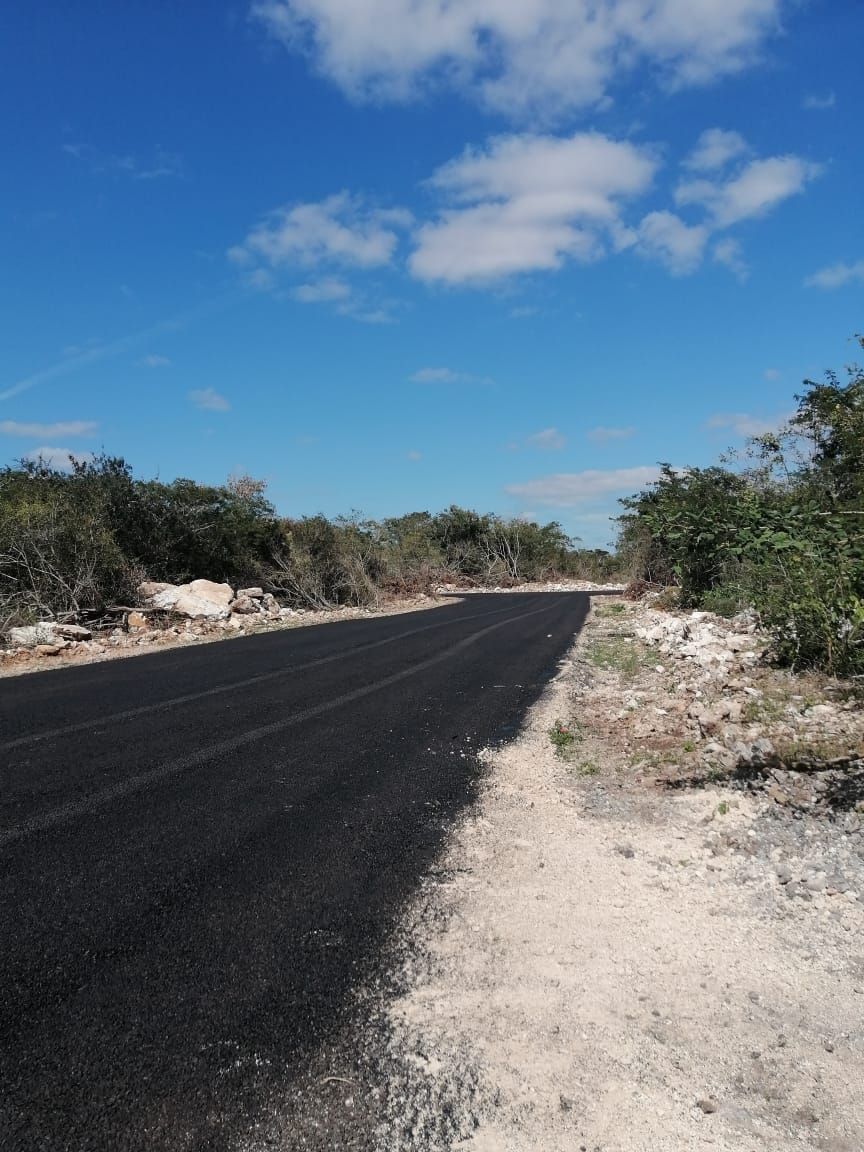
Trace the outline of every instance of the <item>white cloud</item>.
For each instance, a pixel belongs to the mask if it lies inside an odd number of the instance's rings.
[[[739,241],[731,237],[726,237],[716,242],[713,247],[712,254],[714,261],[728,268],[739,281],[743,282],[749,277],[750,269],[743,255],[743,251]]]
[[[406,454],[406,459],[412,462],[419,462],[422,458],[422,453],[416,450],[409,450]]]
[[[268,268],[260,266],[246,272],[243,277],[246,286],[256,291],[265,292],[273,291],[277,285],[277,279],[273,272]]]
[[[684,166],[696,171],[715,171],[724,167],[731,161],[749,152],[749,147],[744,139],[738,132],[712,128],[702,133],[694,150],[684,162]]]
[[[586,435],[588,439],[598,443],[604,443],[615,440],[628,439],[635,433],[636,429],[632,426],[615,427],[605,426],[600,426],[588,431]]]
[[[445,84],[471,94],[488,107],[513,115],[547,118],[598,102],[617,79],[645,63],[672,85],[700,84],[753,63],[766,37],[779,29],[781,0],[576,0],[340,0],[253,0],[251,12],[270,34],[292,50],[309,52],[319,69],[353,98],[408,100],[433,84]]]
[[[775,368],[766,368],[763,373],[763,378],[767,381],[775,381],[779,379],[781,375],[780,371]]]
[[[354,306],[339,308],[340,314],[350,317],[359,322],[374,325],[390,325],[398,322],[389,305],[377,307]]]
[[[694,271],[700,264],[709,233],[707,227],[700,225],[689,226],[675,214],[667,211],[655,211],[644,217],[638,228],[637,250],[642,254],[661,263],[674,275],[685,275]]]
[[[231,405],[226,398],[211,388],[192,390],[187,394],[194,406],[202,410],[224,412],[230,410]]]
[[[409,378],[410,382],[418,384],[429,385],[441,384],[448,385],[469,384],[490,385],[494,382],[490,378],[455,370],[445,367],[427,367],[414,372]]]
[[[323,303],[343,301],[348,299],[351,295],[351,287],[344,281],[337,278],[327,278],[317,281],[298,285],[291,290],[291,294],[294,299],[303,303]]]
[[[566,438],[554,427],[550,427],[529,435],[526,439],[526,444],[530,447],[538,449],[542,451],[558,451],[563,449],[566,443]]]
[[[171,366],[171,360],[163,355],[151,354],[142,358],[140,364],[145,367],[153,369],[165,368]]]
[[[158,179],[179,177],[183,175],[183,165],[182,158],[176,154],[159,151],[147,160],[133,153],[113,154],[105,154],[86,144],[62,144],[63,152],[89,165],[91,172],[97,175],[107,174],[139,181],[150,181]]]
[[[437,171],[429,183],[451,202],[434,222],[423,225],[416,234],[417,246],[410,259],[410,270],[417,279],[455,284],[493,281],[520,273],[556,269],[569,259],[585,262],[600,257],[604,251],[604,232],[619,229],[619,202],[647,190],[658,164],[647,150],[594,133],[578,133],[569,137],[513,135],[494,138],[484,150],[469,150]]]
[[[0,435],[38,439],[61,439],[69,437],[88,437],[94,435],[98,429],[98,424],[91,421],[77,421],[59,422],[50,424],[40,423],[27,423],[7,420],[0,422]]]
[[[807,183],[820,174],[821,166],[790,155],[750,161],[739,173],[729,180],[718,182],[702,179],[683,182],[675,191],[675,201],[679,206],[699,205],[707,210],[715,227],[724,228],[744,220],[764,215],[780,202],[803,191]]]
[[[508,485],[505,490],[509,494],[534,504],[562,508],[589,504],[613,495],[627,495],[638,491],[657,480],[661,470],[656,466],[635,467],[607,470],[588,470],[576,473],[559,473],[519,484]]]
[[[807,110],[827,110],[833,108],[836,104],[836,94],[832,91],[823,95],[813,94],[806,95],[802,102],[802,107]]]
[[[823,289],[832,289],[845,286],[854,283],[864,283],[864,259],[851,264],[841,262],[822,269],[805,279],[805,286]]]
[[[393,259],[399,240],[398,230],[410,225],[410,215],[399,210],[379,210],[366,206],[361,198],[342,192],[319,202],[297,204],[276,210],[250,232],[243,243],[229,250],[229,258],[242,267],[250,268],[257,264],[272,268],[334,266],[369,268],[385,266]]]
[[[78,463],[84,463],[94,459],[90,452],[77,453],[68,448],[43,446],[44,447],[35,448],[25,454],[24,459],[42,463],[55,470],[62,471],[72,471],[72,461]]]
[[[766,433],[776,431],[787,417],[780,416],[771,418],[758,417],[747,413],[722,413],[713,416],[707,421],[705,427],[711,430],[731,430],[737,437],[746,438],[760,436]]]

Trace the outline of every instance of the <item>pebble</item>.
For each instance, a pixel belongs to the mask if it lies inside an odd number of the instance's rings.
[[[705,1098],[697,1101],[697,1105],[703,1113],[709,1114],[717,1112],[718,1105],[713,1099]]]

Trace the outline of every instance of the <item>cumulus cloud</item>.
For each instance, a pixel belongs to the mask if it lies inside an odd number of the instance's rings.
[[[561,451],[565,446],[567,438],[554,427],[550,427],[532,434],[525,438],[528,447],[544,451]]]
[[[388,265],[393,258],[399,241],[399,232],[410,224],[410,215],[400,210],[383,210],[367,206],[360,197],[341,192],[322,201],[296,204],[278,209],[271,213],[249,233],[243,243],[230,249],[229,258],[239,266],[250,269],[257,265],[267,268],[337,266],[368,269]]]
[[[586,435],[588,439],[597,443],[604,443],[616,440],[627,439],[633,436],[636,430],[633,426],[599,426],[588,431]]]
[[[141,358],[140,365],[152,369],[165,368],[171,366],[171,360],[163,355],[155,354],[151,354]]]
[[[864,283],[864,259],[851,264],[841,262],[824,268],[810,276],[804,281],[806,287],[814,287],[825,290],[838,288],[855,283]]]
[[[211,388],[192,390],[188,393],[189,399],[194,406],[202,410],[222,412],[230,410],[231,405],[225,397]]]
[[[665,210],[649,213],[639,224],[637,248],[640,253],[663,264],[674,275],[687,275],[700,265],[709,230],[703,225],[688,225],[679,216]]]
[[[738,280],[743,282],[749,277],[750,269],[743,255],[743,251],[740,243],[737,239],[730,237],[725,237],[714,244],[712,251],[713,260],[729,269]]]
[[[749,152],[749,145],[738,132],[713,128],[703,131],[693,151],[684,162],[684,167],[701,172],[721,170],[731,161]]]
[[[790,155],[753,160],[731,179],[715,181],[700,179],[682,182],[675,190],[675,201],[678,206],[697,205],[706,209],[715,228],[725,228],[744,220],[764,215],[783,200],[801,193],[809,182],[819,175],[821,166]]]
[[[485,149],[468,151],[436,172],[430,183],[449,203],[436,220],[419,228],[409,268],[417,279],[455,284],[500,280],[514,274],[556,269],[569,259],[584,262],[598,258],[605,250],[604,233],[614,234],[620,227],[620,203],[647,190],[658,164],[648,150],[589,132],[565,137],[522,134],[494,138]]]
[[[351,0],[252,0],[252,14],[268,33],[290,49],[310,55],[320,71],[355,99],[409,100],[432,85],[447,85],[468,93],[490,108],[515,116],[553,117],[600,101],[617,78],[646,63],[673,85],[700,84],[745,67],[755,61],[766,38],[778,30],[782,0],[603,0],[457,0]]]
[[[780,378],[781,374],[779,370],[770,366],[763,371],[763,378],[769,382],[778,380]]]
[[[44,446],[33,449],[24,455],[24,459],[39,462],[46,466],[58,471],[71,471],[73,463],[84,463],[93,459],[92,453],[86,452],[76,452],[69,448]]]
[[[94,435],[98,429],[98,424],[91,421],[73,421],[50,423],[31,423],[6,420],[0,422],[0,435],[15,437],[25,437],[35,439],[61,439],[69,437],[88,437]]]
[[[317,281],[298,285],[292,289],[291,294],[294,299],[303,303],[322,303],[343,301],[351,297],[351,288],[345,281],[337,278],[328,278]]]
[[[640,466],[628,468],[605,470],[587,470],[575,473],[560,473],[517,484],[508,485],[505,490],[509,494],[532,504],[559,508],[572,507],[593,503],[611,496],[631,494],[656,481],[660,474],[658,466]]]

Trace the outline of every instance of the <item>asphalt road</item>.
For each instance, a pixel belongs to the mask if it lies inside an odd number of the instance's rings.
[[[329,1044],[346,1025],[353,991],[373,971],[396,918],[440,848],[451,822],[474,795],[480,771],[474,750],[511,733],[542,690],[587,613],[584,594],[510,594],[471,597],[438,610],[289,631],[0,681],[0,1147],[6,1152],[227,1150],[309,1054]]]

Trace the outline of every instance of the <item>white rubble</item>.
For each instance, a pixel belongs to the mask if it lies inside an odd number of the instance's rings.
[[[745,613],[727,622],[704,612],[694,611],[687,616],[678,616],[655,610],[648,610],[646,624],[635,627],[635,636],[666,654],[692,660],[704,669],[725,668],[735,665],[756,664],[765,645],[757,636],[756,623]]]

